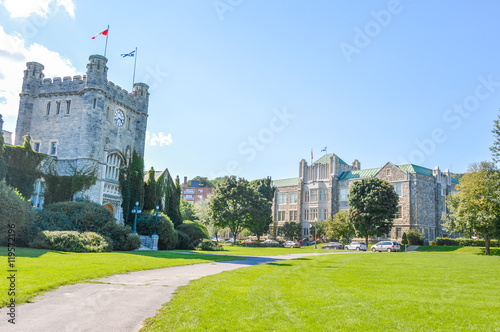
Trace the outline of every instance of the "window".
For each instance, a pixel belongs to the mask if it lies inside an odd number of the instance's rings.
[[[285,221],[285,215],[286,211],[278,211],[278,221]]]
[[[309,229],[305,228],[303,230],[303,235],[305,236],[309,235]]]
[[[312,189],[310,192],[310,202],[317,202],[318,200],[318,189]]]
[[[298,221],[298,215],[297,211],[293,210],[292,210],[290,211],[289,212],[289,221]]]
[[[309,220],[309,209],[305,209],[307,210],[304,210],[304,220]]]
[[[394,187],[394,189],[397,195],[400,197],[402,196],[402,185],[400,184],[395,184]]]
[[[71,100],[67,100],[66,103],[67,105],[66,110],[66,114],[70,114],[71,104]]]
[[[298,199],[298,193],[291,193],[290,196],[290,203],[295,204],[293,203],[297,203]]]
[[[51,102],[49,102],[51,101],[47,102],[46,107],[46,115],[50,115]]]
[[[322,201],[323,196],[322,192],[323,194],[322,190],[319,190],[319,201]]]
[[[52,155],[56,155],[57,153],[57,142],[53,141],[51,142],[50,143],[50,147],[49,154]]]
[[[203,196],[202,195],[198,195],[198,200],[202,200],[203,198]]]
[[[310,220],[314,220],[313,221],[318,219],[318,210],[317,208],[314,208],[310,209]]]
[[[118,181],[119,171],[120,167],[122,163],[122,159],[120,155],[119,155],[115,153],[114,154],[110,154],[107,158],[107,164],[105,178],[108,179]]]
[[[95,109],[96,108],[97,98],[94,98],[93,101],[93,109]]]
[[[130,130],[131,117],[128,117],[127,125],[127,129]]]
[[[319,221],[323,220],[322,217],[323,217],[322,214],[322,209],[319,209],[318,212],[318,219]]]
[[[400,205],[398,205],[397,210],[395,217],[397,219],[401,219],[402,217],[402,206]]]
[[[442,208],[442,212],[445,212],[446,214],[446,196],[441,196],[441,202]]]
[[[184,195],[184,199],[189,200],[194,200],[194,195]]]
[[[389,176],[391,175],[391,170],[389,169],[386,170],[386,175]]]
[[[278,194],[278,203],[279,205],[286,204],[286,194]]]
[[[198,193],[203,193],[203,189],[198,189]]]
[[[309,202],[310,195],[309,191],[305,191],[304,198],[304,202]]]
[[[185,189],[184,192],[186,194],[194,194],[195,192],[195,190],[193,189]]]
[[[347,201],[349,192],[349,191],[348,187],[347,189],[340,189],[340,201]]]
[[[106,118],[109,119],[110,108],[111,107],[107,106],[106,111]]]
[[[399,228],[396,228],[396,238],[399,239],[402,237],[401,230],[402,232],[401,228],[397,227]]]
[[[36,152],[40,152],[40,142],[34,142],[34,145],[33,150]]]
[[[60,101],[56,101],[56,114],[59,115],[60,113],[61,103]]]

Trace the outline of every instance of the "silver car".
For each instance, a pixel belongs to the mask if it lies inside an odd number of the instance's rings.
[[[351,243],[345,246],[344,249],[347,250],[354,250],[361,251],[359,250],[367,251],[367,246],[365,243],[359,242],[351,242]]]
[[[381,241],[371,247],[371,251],[373,252],[380,251],[378,252],[385,251],[389,252],[396,251],[400,251],[400,245],[398,242],[388,241]]]

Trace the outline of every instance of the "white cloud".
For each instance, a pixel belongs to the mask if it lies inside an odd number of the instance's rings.
[[[7,10],[10,14],[11,18],[24,18],[34,14],[40,16],[45,17],[52,12],[57,11],[61,7],[65,9],[72,18],[76,17],[75,16],[75,7],[74,0],[5,0],[3,4]]]
[[[163,146],[167,146],[173,143],[172,135],[170,134],[166,134],[166,135],[162,132],[157,133],[159,134],[152,133],[152,134],[148,131],[146,131],[146,143],[152,146],[158,146],[156,145]]]
[[[24,41],[21,37],[7,34],[0,25],[0,101],[0,112],[4,117],[4,121],[6,116],[16,116],[18,112],[19,102],[19,94],[21,91],[23,77],[23,73],[26,68],[26,62],[31,61],[42,63],[45,67],[44,73],[45,77],[70,76],[77,74],[76,70],[72,65],[69,59],[65,58],[58,53],[49,50],[42,45],[34,43],[26,46]],[[13,128],[12,123],[6,122],[6,127]]]

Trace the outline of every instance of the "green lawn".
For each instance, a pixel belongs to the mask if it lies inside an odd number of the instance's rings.
[[[464,247],[464,254],[458,254],[462,249],[457,249],[449,253],[443,252],[379,253],[316,256],[235,270],[193,281],[187,286],[180,288],[171,301],[165,305],[157,316],[148,320],[142,331],[386,331],[500,331],[500,257],[479,255]]]
[[[325,250],[321,249],[323,243],[319,243],[316,250],[313,246],[307,246],[299,248],[270,247],[248,247],[240,246],[224,245],[224,251],[184,251],[187,252],[192,252],[213,254],[226,255],[232,255],[255,256],[266,256],[283,255],[295,253],[313,253],[317,252],[321,253],[330,252],[335,252],[336,250]],[[341,252],[344,250],[337,250]]]
[[[234,260],[234,257],[200,255],[196,256],[189,254],[175,253],[162,251],[156,252],[143,251],[139,252],[87,253],[69,253],[35,249],[16,248],[16,304],[27,302],[36,295],[61,285],[72,284],[105,276],[133,271],[144,270],[224,260]],[[0,292],[0,307],[5,306],[10,297],[7,293],[8,281],[6,271],[0,280],[0,288],[5,291]],[[3,256],[5,271],[7,270],[7,248],[0,246],[0,256]]]

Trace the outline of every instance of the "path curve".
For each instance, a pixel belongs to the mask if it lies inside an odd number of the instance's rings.
[[[62,286],[55,290],[42,295],[33,303],[28,303],[16,306],[16,325],[8,323],[7,308],[1,308],[0,313],[0,331],[21,331],[25,332],[66,331],[70,332],[83,331],[139,331],[145,319],[156,315],[163,304],[169,302],[173,294],[178,287],[186,285],[193,280],[225,271],[283,260],[294,259],[309,256],[332,254],[341,254],[346,252],[329,252],[327,253],[303,253],[275,256],[236,256],[248,258],[242,260],[215,262],[132,272],[127,274],[120,274],[98,279],[94,282],[87,282],[66,286]]]

